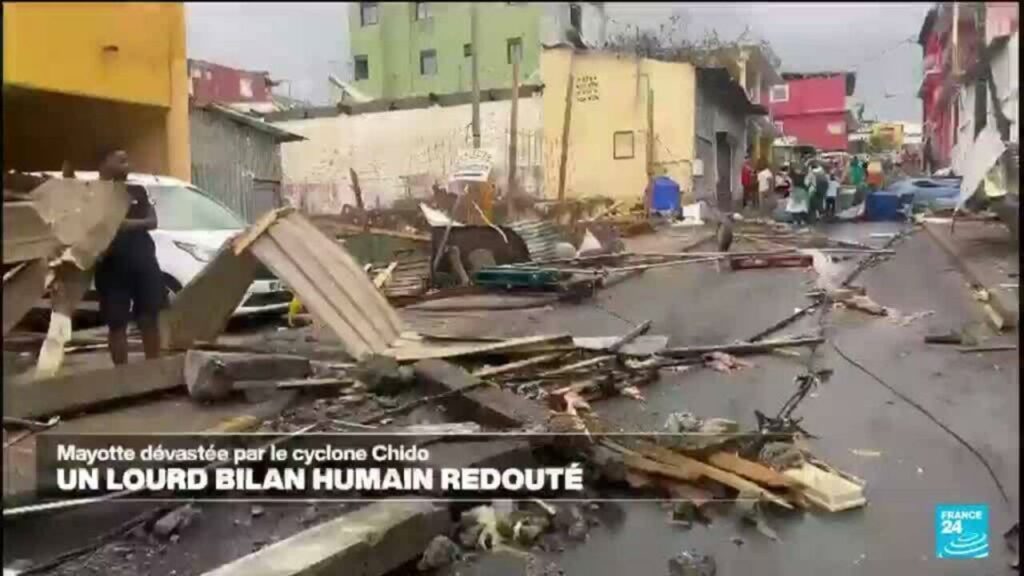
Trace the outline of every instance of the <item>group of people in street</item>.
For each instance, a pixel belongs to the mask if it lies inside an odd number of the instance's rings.
[[[809,225],[823,218],[832,220],[836,215],[839,190],[841,182],[848,181],[858,192],[857,196],[861,196],[867,184],[867,162],[854,156],[844,170],[817,158],[808,158],[801,162],[782,164],[777,171],[773,171],[767,162],[760,161],[756,170],[748,157],[743,165],[741,176],[743,191],[743,207],[760,205],[767,198],[773,196],[780,201],[785,201],[785,211],[793,223],[799,226]]]

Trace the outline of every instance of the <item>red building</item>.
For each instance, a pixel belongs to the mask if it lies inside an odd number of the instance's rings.
[[[195,104],[201,106],[211,103],[242,103],[246,102],[259,103],[272,101],[271,89],[274,83],[269,77],[268,72],[241,70],[199,60],[188,60],[190,82],[190,94]]]
[[[983,52],[995,37],[1010,35],[1018,29],[1018,5],[1011,2],[988,2],[983,3],[959,3],[955,10],[952,3],[939,3],[929,11],[918,37],[918,44],[922,47],[924,76],[917,95],[922,101],[924,152],[925,168],[932,171],[941,168],[954,167],[957,145],[966,137],[964,145],[969,147],[975,135],[969,126],[980,126],[986,114],[986,92],[977,92],[975,86],[964,84],[964,79],[978,76],[970,72],[982,60]],[[958,21],[954,43],[953,22],[954,12]],[[974,98],[975,93],[981,93],[980,101]]]
[[[799,144],[813,146],[823,151],[847,151],[847,138],[850,120],[845,99],[854,92],[856,76],[851,72],[818,72],[814,73],[782,73],[785,83],[772,87],[769,92],[768,105],[777,130],[787,137],[795,137]]]

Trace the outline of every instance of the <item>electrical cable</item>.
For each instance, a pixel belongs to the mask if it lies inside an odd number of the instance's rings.
[[[896,389],[864,366],[844,353],[833,339],[830,343],[838,355],[887,389],[899,398],[916,409],[954,438],[963,446],[969,450],[984,466],[998,489],[1005,504],[1010,505],[1010,500],[1005,489],[991,466],[981,453],[968,442],[917,402]]]

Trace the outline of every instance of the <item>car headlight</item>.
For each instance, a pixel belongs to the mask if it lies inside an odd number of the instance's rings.
[[[180,249],[190,254],[192,257],[201,262],[210,262],[215,256],[217,252],[216,250],[205,247],[192,243],[180,241],[173,241],[174,245]]]

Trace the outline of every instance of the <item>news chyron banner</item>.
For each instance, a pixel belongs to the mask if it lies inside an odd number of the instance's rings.
[[[583,451],[599,442],[601,437],[581,434],[462,434],[430,435],[347,433],[343,434],[85,435],[40,434],[37,446],[37,486],[39,498],[48,501],[100,497],[117,493],[120,500],[312,500],[343,500],[406,497],[418,499],[473,500],[484,498],[528,498],[581,499],[600,472],[583,463]]]

